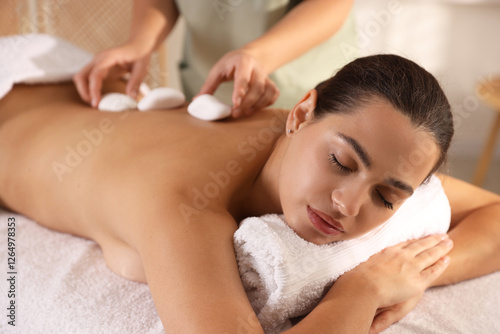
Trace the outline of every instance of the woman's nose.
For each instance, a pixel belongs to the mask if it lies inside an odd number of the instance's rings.
[[[354,216],[358,215],[362,204],[363,199],[363,195],[361,189],[357,189],[353,187],[348,188],[350,189],[337,189],[332,192],[332,197],[333,205],[337,207],[340,212],[345,216]]]

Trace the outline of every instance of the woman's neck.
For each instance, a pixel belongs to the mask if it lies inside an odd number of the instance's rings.
[[[271,213],[282,213],[279,190],[279,178],[283,154],[286,150],[288,145],[288,138],[283,134],[276,142],[273,150],[255,181],[249,193],[246,208],[249,214],[256,216]]]

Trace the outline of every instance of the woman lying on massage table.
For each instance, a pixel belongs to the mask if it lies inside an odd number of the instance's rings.
[[[244,326],[262,332],[241,284],[233,248],[233,234],[241,218],[268,213],[284,213],[286,220],[299,236],[313,243],[321,244],[358,237],[387,220],[413,192],[443,161],[453,133],[452,118],[448,102],[434,78],[416,64],[396,56],[385,55],[361,58],[343,68],[336,76],[313,89],[290,111],[264,110],[246,119],[208,123],[189,116],[184,108],[174,111],[109,113],[99,112],[81,103],[73,85],[17,86],[0,103],[0,204],[33,219],[46,227],[95,240],[102,249],[106,263],[112,270],[126,278],[148,283],[160,317],[167,332],[198,333],[235,333]],[[401,244],[376,255],[339,279],[316,308],[289,332],[306,333],[362,333],[381,330],[402,317],[413,307],[427,287],[460,281],[499,270],[500,218],[500,200],[498,196],[449,177],[443,177],[443,185],[452,209],[450,237],[456,245],[446,258],[452,244],[440,235]],[[123,91],[125,85],[111,81],[105,89],[109,91]]]

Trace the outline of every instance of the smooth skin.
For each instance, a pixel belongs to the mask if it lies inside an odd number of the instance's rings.
[[[325,41],[341,28],[353,4],[353,0],[303,0],[262,36],[238,49],[228,52],[213,66],[198,95],[205,94],[213,94],[221,82],[234,81],[232,100],[233,106],[232,117],[251,114],[256,110],[270,105],[275,102],[279,95],[279,91],[268,75],[278,68],[298,57],[315,46]],[[151,55],[171,32],[179,16],[179,12],[174,0],[134,0],[134,6],[130,40],[123,45],[100,53],[74,77],[74,81],[83,100],[96,108],[101,98],[103,80],[107,78],[115,78],[129,71],[130,75],[126,89],[127,94],[136,98],[139,86],[145,76]]]
[[[246,216],[272,212],[282,212],[299,227],[306,222],[300,218],[307,204],[336,216],[346,226],[346,233],[338,238],[347,238],[359,232],[356,225],[368,223],[364,213],[371,212],[382,221],[391,214],[375,193],[379,191],[396,205],[398,198],[403,196],[386,184],[386,166],[391,177],[400,179],[416,188],[428,174],[417,168],[411,176],[399,174],[388,160],[394,159],[389,150],[371,144],[387,135],[405,135],[396,142],[406,142],[409,149],[422,138],[397,111],[379,101],[373,101],[373,113],[386,113],[399,124],[351,134],[373,159],[372,169],[366,169],[350,147],[329,135],[342,125],[344,132],[366,114],[361,110],[348,117],[330,116],[319,122],[310,120],[315,104],[314,90],[307,94],[292,111],[264,110],[249,118],[227,122],[204,122],[189,116],[184,109],[164,111],[117,113],[100,113],[80,102],[77,91],[70,84],[49,86],[17,86],[0,103],[0,154],[6,162],[0,165],[0,204],[33,219],[46,227],[91,239],[100,244],[108,267],[124,277],[148,283],[160,317],[166,329],[174,333],[235,333],[244,326],[249,332],[262,333],[241,283],[233,249],[233,234],[239,221]],[[349,332],[356,333],[377,332],[403,317],[413,306],[427,287],[455,282],[499,270],[500,206],[499,196],[443,175],[443,184],[452,208],[452,229],[449,234],[455,245],[448,264],[446,254],[452,247],[445,237],[437,236],[402,244],[386,250],[340,278],[317,307],[289,333]],[[352,172],[343,175],[334,164],[321,179],[303,179],[307,172],[316,173],[333,151]],[[102,132],[102,141],[95,136],[91,152],[83,150],[94,129]],[[320,235],[304,224],[304,236],[321,243]],[[296,183],[297,189],[288,189],[288,197],[279,198],[287,181]],[[71,149],[82,152],[80,160],[66,160]],[[122,84],[115,82],[104,90],[119,91],[124,89]],[[320,157],[320,161],[305,154],[305,146]],[[361,194],[359,202],[353,200],[353,193]],[[350,188],[344,186],[347,178],[354,185]],[[294,132],[285,136],[285,127]],[[312,142],[313,131],[318,139]],[[403,134],[393,130],[406,129]]]

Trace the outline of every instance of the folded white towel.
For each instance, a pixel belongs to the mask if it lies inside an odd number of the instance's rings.
[[[439,179],[433,175],[427,184],[421,185],[390,219],[375,229],[356,239],[323,245],[316,245],[301,238],[285,223],[283,215],[270,215],[248,218],[243,221],[234,236],[234,245],[243,284],[252,305],[266,333],[277,333],[291,326],[289,319],[308,313],[318,303],[325,292],[338,277],[383,249],[403,241],[438,233],[445,233],[449,228],[451,214],[449,203]]]
[[[30,84],[39,83],[51,83],[67,81],[71,80],[72,76],[76,73],[86,64],[92,59],[92,55],[67,41],[58,37],[44,34],[27,34],[25,35],[19,35],[0,37],[0,86],[0,99],[8,93],[16,83],[26,83]]]

